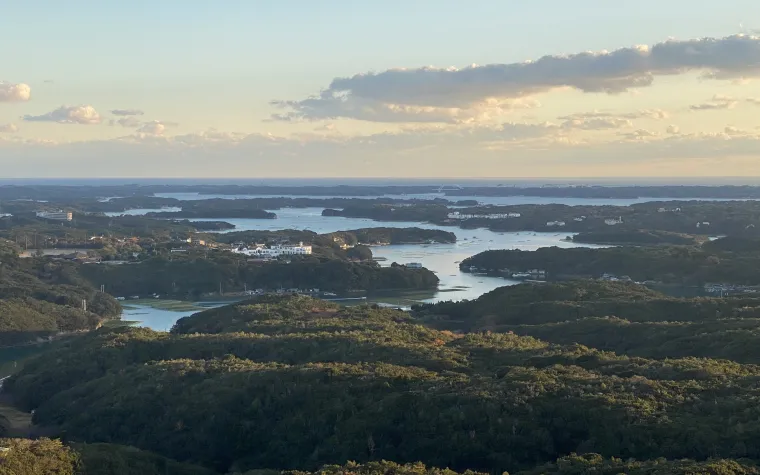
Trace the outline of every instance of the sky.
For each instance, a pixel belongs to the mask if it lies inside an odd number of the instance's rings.
[[[0,0],[0,177],[294,177],[667,177],[760,176],[760,3],[755,0],[639,0],[635,2],[540,0],[525,2],[498,0],[335,1],[291,0],[184,0],[109,2],[90,0]]]

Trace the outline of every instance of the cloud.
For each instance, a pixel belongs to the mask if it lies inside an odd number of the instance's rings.
[[[665,111],[661,109],[644,109],[625,113],[620,113],[604,112],[596,110],[589,112],[577,113],[561,117],[558,118],[565,121],[572,120],[606,119],[611,118],[619,118],[631,120],[642,119],[648,119],[663,120],[669,117],[669,114]]]
[[[31,89],[29,85],[22,83],[17,84],[1,81],[0,82],[0,102],[23,102],[28,101],[31,97]]]
[[[595,130],[603,130],[625,128],[633,127],[632,120],[643,119],[663,120],[669,117],[668,113],[661,109],[643,109],[632,112],[617,113],[594,110],[595,111],[576,113],[557,118],[562,121],[562,127],[566,129]]]
[[[726,135],[733,136],[741,136],[750,135],[750,132],[747,131],[733,126],[727,126],[724,128],[724,132]]]
[[[760,98],[748,97],[750,98],[746,98],[745,101],[751,104],[756,105],[760,105]]]
[[[678,126],[674,125],[669,125],[666,130],[667,133],[672,135],[676,135],[680,133],[680,129]]]
[[[593,130],[603,130],[624,128],[633,126],[632,122],[627,119],[619,117],[601,117],[599,118],[592,118],[580,119],[582,118],[567,119],[562,123],[562,127],[568,129]]]
[[[208,130],[204,132],[178,135],[150,135],[141,133],[115,139],[84,142],[52,143],[11,136],[0,140],[0,154],[3,158],[3,172],[6,177],[28,176],[29,167],[39,171],[38,176],[177,176],[179,169],[184,177],[222,176],[231,169],[239,176],[279,177],[286,170],[297,169],[302,176],[430,176],[432,169],[440,176],[634,176],[715,175],[716,170],[749,176],[758,176],[757,158],[760,154],[760,132],[742,134],[737,130],[721,128],[715,133],[662,135],[643,129],[621,136],[589,139],[574,137],[557,125],[516,123],[488,127],[449,125],[443,126],[411,127],[403,131],[356,136],[329,134],[287,137]]]
[[[37,116],[25,115],[22,119],[26,121],[47,122],[54,122],[66,124],[81,124],[88,125],[101,123],[101,118],[98,112],[90,105],[81,105],[77,106],[64,106],[45,114]]]
[[[696,111],[719,110],[733,109],[737,105],[739,101],[732,97],[720,95],[714,95],[710,102],[707,102],[690,106],[691,111]]]
[[[135,131],[139,134],[156,135],[163,135],[166,128],[166,124],[160,121],[156,121],[146,122],[142,126]]]
[[[140,127],[142,123],[140,120],[134,117],[124,117],[117,119],[109,119],[109,125],[114,126],[118,125],[123,127],[134,128]]]
[[[335,124],[331,123],[326,123],[322,125],[315,128],[314,130],[317,131],[331,132],[336,131],[336,127]]]
[[[142,110],[132,109],[115,109],[110,111],[112,115],[121,116],[131,116],[144,115],[144,112]]]
[[[0,124],[0,133],[14,133],[18,132],[18,128],[15,124],[11,123],[9,124]]]
[[[317,96],[297,101],[274,101],[274,105],[287,109],[286,113],[272,115],[272,119],[285,121],[348,118],[381,122],[402,121],[455,122],[470,119],[475,120],[484,104],[500,104],[561,88],[572,88],[583,92],[613,94],[652,85],[656,77],[698,72],[715,79],[732,79],[760,76],[760,36],[734,35],[722,38],[706,38],[682,41],[670,40],[650,46],[635,46],[612,51],[586,52],[563,56],[545,56],[534,61],[504,64],[474,65],[464,68],[444,68],[426,67],[415,69],[398,68],[376,73],[372,72],[337,78]]]
[[[517,109],[527,109],[540,107],[540,102],[530,99],[487,99],[467,107],[453,107],[423,106],[411,104],[394,104],[356,98],[351,100],[336,97],[321,99],[307,99],[303,101],[271,101],[270,104],[281,109],[290,109],[287,113],[272,114],[272,120],[290,122],[329,120],[348,117],[364,121],[395,123],[427,122],[434,123],[466,123],[483,122],[495,119],[509,111]]]
[[[629,140],[643,140],[649,138],[658,136],[659,134],[655,132],[644,129],[638,129],[630,133],[620,134],[620,136],[625,138]]]

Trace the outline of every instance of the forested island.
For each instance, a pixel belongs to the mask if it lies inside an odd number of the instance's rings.
[[[174,221],[178,224],[186,224],[190,226],[199,232],[208,231],[223,231],[235,229],[235,225],[224,221]]]
[[[157,294],[193,300],[208,294],[218,294],[222,292],[242,292],[246,289],[260,289],[272,291],[280,289],[317,289],[335,292],[435,289],[439,283],[436,275],[427,269],[413,269],[398,265],[383,268],[376,264],[314,257],[294,257],[291,261],[248,262],[246,256],[227,254],[186,254],[167,257],[158,256],[134,264],[113,266],[99,265],[83,266],[80,271],[82,276],[90,282],[104,287],[109,294],[120,296],[145,295]]]
[[[423,203],[406,206],[364,203],[339,209],[325,209],[322,214],[327,217],[335,216],[357,218],[366,218],[381,221],[413,221],[462,227],[468,229],[485,228],[498,232],[532,231],[540,232],[595,233],[633,233],[641,231],[707,236],[724,235],[749,236],[760,236],[760,201],[668,201],[634,204],[629,206],[569,205],[557,204],[465,207],[452,208],[442,204]]]
[[[346,307],[305,297],[268,296],[198,313],[179,321],[170,334],[135,328],[97,330],[28,363],[21,372],[6,381],[6,389],[24,409],[35,409],[34,423],[64,431],[69,441],[129,445],[219,473],[264,469],[365,473],[442,473],[419,465],[393,465],[421,462],[428,466],[493,473],[653,473],[724,473],[756,473],[760,453],[755,443],[759,367],[725,359],[695,358],[700,345],[679,347],[680,354],[661,360],[610,352],[574,343],[552,343],[513,332],[454,332],[429,328],[430,312],[408,313],[370,306]],[[652,319],[645,319],[648,310],[631,311],[651,326],[669,317],[667,298],[643,288],[621,284],[578,283],[573,286],[523,286],[503,302],[527,307],[538,296],[552,303],[571,302],[601,311],[605,299],[624,312],[627,301],[651,301]],[[694,301],[683,301],[680,312],[691,321],[726,325],[726,336],[732,320],[757,323],[757,316],[734,315],[741,305],[713,303],[728,312],[721,319]],[[506,306],[475,305],[464,314],[487,317],[492,308],[502,312]],[[700,327],[685,327],[682,332],[698,339]],[[359,465],[319,467],[354,459]]]
[[[221,243],[229,244],[236,242],[258,242],[267,243],[285,240],[291,242],[308,242],[322,246],[332,246],[344,244],[351,246],[359,244],[371,246],[376,245],[388,245],[438,243],[456,243],[456,235],[451,232],[433,229],[425,229],[417,227],[397,228],[377,227],[379,228],[366,228],[338,231],[333,233],[319,234],[313,231],[288,229],[276,231],[261,230],[243,231],[236,231],[207,237]]]
[[[624,199],[643,198],[679,199],[698,198],[727,199],[760,199],[760,186],[734,185],[639,185],[618,186],[559,184],[549,183],[542,186],[509,184],[479,184],[458,186],[435,184],[393,184],[381,185],[368,183],[358,184],[304,184],[282,185],[223,183],[218,184],[158,183],[145,182],[140,184],[102,184],[80,183],[76,185],[28,184],[0,185],[0,200],[14,200],[33,199],[53,201],[62,200],[73,200],[85,198],[98,199],[118,197],[151,197],[155,194],[172,193],[195,193],[207,195],[312,196],[364,197],[368,198],[392,195],[436,194],[456,200],[459,196],[530,196],[568,198]]]
[[[703,237],[692,235],[659,231],[634,230],[622,229],[614,229],[610,230],[605,230],[579,233],[571,237],[572,242],[595,244],[624,245],[632,245],[636,246],[649,245],[695,245],[707,240]]]
[[[209,200],[207,201],[197,201],[191,202],[194,206],[185,206],[179,211],[157,211],[146,213],[148,217],[164,219],[180,218],[201,219],[199,218],[224,219],[240,218],[251,219],[277,219],[277,214],[263,209],[249,207],[237,200]]]
[[[595,249],[582,248],[564,249],[556,247],[541,248],[535,251],[505,250],[486,251],[466,259],[459,264],[464,270],[508,275],[515,272],[524,272],[529,269],[542,269],[549,280],[559,280],[573,278],[600,278],[606,274],[617,277],[626,277],[639,282],[651,281],[672,284],[702,286],[709,283],[725,283],[752,286],[760,285],[760,275],[757,271],[760,261],[760,252],[723,250],[723,238],[698,246],[618,247]],[[757,242],[753,238],[739,241],[744,243]]]
[[[399,197],[355,198],[333,197],[328,198],[314,197],[281,196],[263,197],[237,197],[233,199],[212,198],[197,200],[183,200],[176,198],[145,196],[132,196],[134,197],[116,198],[105,201],[94,199],[82,199],[62,201],[62,204],[75,210],[87,213],[99,213],[127,211],[131,209],[142,209],[177,208],[198,213],[218,213],[225,203],[235,208],[242,208],[276,210],[286,208],[316,208],[336,207],[340,208],[356,205],[396,205],[403,206],[431,203],[454,206],[477,206],[478,202],[474,200],[450,200],[443,198],[434,198],[426,199]],[[21,210],[26,209],[31,205],[27,202],[17,202],[9,204],[11,210]]]

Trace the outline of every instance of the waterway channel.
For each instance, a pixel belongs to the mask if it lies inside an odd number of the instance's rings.
[[[410,301],[433,302],[448,300],[474,299],[498,287],[517,284],[516,281],[461,272],[458,263],[470,256],[489,249],[517,249],[529,251],[548,246],[569,247],[599,247],[591,245],[579,244],[563,240],[571,233],[495,232],[485,229],[466,230],[455,227],[447,227],[415,222],[380,222],[362,218],[322,217],[322,208],[283,208],[275,211],[279,217],[274,220],[246,219],[223,219],[237,226],[234,231],[257,230],[303,229],[321,233],[372,227],[417,227],[450,231],[457,235],[457,243],[447,244],[400,245],[373,247],[373,255],[382,259],[381,264],[417,262],[436,273],[440,280],[439,290],[426,293],[417,293],[412,297],[403,294],[393,295],[371,296],[369,300],[390,303],[398,302],[401,306],[408,305]],[[139,306],[124,312],[123,319],[141,321],[143,325],[159,330],[167,330],[177,319],[194,312],[177,312]],[[138,210],[132,210],[132,214],[139,214]],[[209,306],[208,302],[199,305]]]

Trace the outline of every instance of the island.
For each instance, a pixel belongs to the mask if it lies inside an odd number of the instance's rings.
[[[695,245],[705,241],[704,237],[693,235],[660,231],[634,230],[617,228],[619,229],[584,232],[574,235],[569,239],[574,242],[596,244],[625,245],[632,245],[636,246],[647,245]]]
[[[112,295],[125,297],[135,295],[141,296],[158,294],[162,296],[192,300],[223,294],[233,294],[256,289],[264,292],[281,290],[304,291],[315,289],[343,293],[362,291],[367,292],[435,289],[439,281],[435,274],[424,268],[410,268],[400,265],[382,267],[373,262],[356,262],[349,260],[327,259],[314,256],[298,256],[285,260],[260,261],[241,254],[221,253],[176,253],[169,256],[158,256],[128,265],[91,265],[82,267],[80,273],[88,282],[104,286],[105,291]]]
[[[496,232],[516,232],[523,231],[577,233],[637,233],[641,231],[665,233],[672,235],[667,239],[661,233],[660,240],[674,240],[673,234],[704,236],[728,235],[760,237],[760,201],[660,201],[621,206],[581,205],[572,206],[560,204],[495,206],[489,205],[456,208],[440,204],[423,203],[400,206],[389,204],[364,204],[338,209],[325,209],[321,215],[328,217],[334,216],[371,219],[379,221],[410,221],[425,222],[443,226],[455,226],[466,229],[486,228]]]
[[[610,280],[629,280],[645,282],[700,286],[730,284],[744,288],[749,292],[760,285],[760,275],[755,271],[760,263],[760,252],[729,252],[720,249],[722,238],[701,246],[617,247],[596,249],[582,248],[564,249],[556,247],[541,248],[535,251],[505,250],[488,250],[461,261],[460,268],[466,271],[490,273],[508,276],[518,273],[538,271],[544,279],[559,280],[577,278],[600,278]]]

